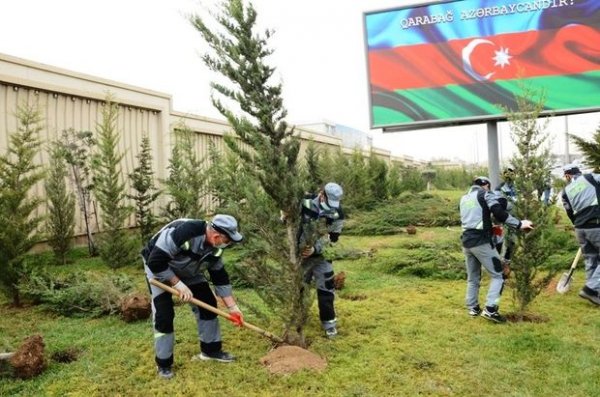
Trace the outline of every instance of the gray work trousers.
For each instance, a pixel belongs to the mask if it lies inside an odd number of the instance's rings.
[[[600,262],[600,228],[584,229],[575,228],[576,236],[582,250],[582,253],[584,257],[586,274],[586,281],[585,285],[589,288],[596,291],[600,291],[600,266],[598,266]]]
[[[334,307],[335,294],[333,265],[322,256],[318,255],[313,257],[308,258],[303,261],[304,281],[309,284],[314,277],[316,283],[318,307],[319,307],[319,316],[321,321],[321,325],[324,330],[335,328],[337,323],[336,314]]]
[[[496,249],[492,248],[491,244],[485,244],[469,248],[462,248],[465,258],[467,277],[466,306],[472,308],[479,305],[479,292],[481,280],[481,269],[484,268],[491,278],[485,306],[498,306],[504,281],[502,275],[502,263],[499,255]]]
[[[148,284],[152,298],[152,319],[154,334],[155,360],[158,366],[165,367],[171,367],[173,363],[174,343],[175,345],[174,323],[175,311],[171,294],[154,285]],[[205,353],[213,353],[221,351],[222,346],[219,322],[216,314],[192,304],[190,305],[196,319],[198,336],[200,344],[200,350]],[[195,298],[216,307],[216,299],[207,283],[188,285]],[[151,279],[153,275],[149,268],[144,264],[147,278]]]

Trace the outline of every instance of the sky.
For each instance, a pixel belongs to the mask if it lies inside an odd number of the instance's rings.
[[[216,79],[199,58],[207,49],[199,34],[184,17],[192,13],[206,15],[207,10],[213,9],[217,1],[177,0],[0,0],[0,53],[165,93],[172,96],[174,110],[223,119],[210,102],[210,82]],[[487,159],[487,135],[485,125],[440,128],[390,133],[370,129],[363,20],[363,13],[421,3],[414,0],[301,0],[253,0],[261,30],[273,29],[275,34],[268,43],[274,51],[268,63],[276,68],[275,78],[283,84],[284,105],[288,111],[287,122],[297,125],[326,121],[344,125],[370,133],[375,146],[423,160],[446,158],[479,163]],[[600,113],[568,116],[568,131],[588,139],[600,124]],[[553,152],[565,153],[565,117],[555,117],[548,127],[554,141]],[[499,124],[500,157],[509,157],[513,151],[508,125]]]

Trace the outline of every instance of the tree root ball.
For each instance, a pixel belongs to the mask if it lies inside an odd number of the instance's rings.
[[[334,287],[336,290],[340,290],[344,288],[345,284],[346,275],[344,271],[337,273],[334,277]]]
[[[44,356],[44,349],[45,345],[41,335],[34,335],[27,338],[23,344],[10,359],[10,364],[13,366],[14,376],[23,379],[31,378],[40,374],[48,366]]]
[[[121,301],[120,308],[121,312],[121,316],[125,322],[132,322],[149,318],[151,314],[151,303],[149,298],[145,295],[136,293],[124,297]]]
[[[261,364],[265,365],[271,374],[282,374],[282,375],[294,373],[303,369],[321,371],[326,368],[327,364],[325,359],[309,351],[296,346],[280,346],[270,352],[265,356],[260,359]]]

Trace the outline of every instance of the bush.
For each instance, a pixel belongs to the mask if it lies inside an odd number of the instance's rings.
[[[404,192],[397,200],[389,201],[368,212],[355,214],[348,219],[343,234],[364,236],[373,235],[388,235],[400,233],[407,225],[425,226],[429,227],[438,226],[448,226],[459,225],[460,221],[456,202],[427,192],[415,193]]]
[[[55,276],[43,271],[31,273],[19,288],[24,297],[31,299],[35,304],[41,304],[51,311],[69,317],[98,317],[98,316],[118,313],[122,297],[132,290],[133,282],[129,277],[122,275],[102,275],[91,272],[77,272],[64,276]]]
[[[379,251],[365,259],[360,259],[364,264],[365,267],[373,268],[384,273],[403,276],[412,276],[422,278],[456,280],[466,278],[464,259],[460,247],[458,239],[455,243],[442,243],[422,241],[405,244],[399,247],[389,248]]]

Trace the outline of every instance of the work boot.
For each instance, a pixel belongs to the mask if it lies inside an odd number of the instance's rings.
[[[172,378],[173,378],[174,374],[171,368],[172,367],[159,367],[161,366],[157,367],[157,373],[160,378],[168,380]]]
[[[221,351],[213,353],[208,353],[202,352],[198,355],[193,358],[194,360],[198,359],[203,360],[213,360],[221,362],[228,363],[235,361],[236,359],[234,356],[227,352]]]
[[[578,295],[582,298],[589,300],[592,303],[596,305],[600,305],[600,298],[598,292],[593,290],[586,286],[584,286],[580,291]]]
[[[496,323],[504,323],[507,321],[505,317],[499,314],[497,306],[486,306],[483,311],[482,310],[481,316],[486,319]]]
[[[481,314],[481,309],[479,305],[473,306],[475,307],[470,308],[468,312],[469,316],[476,318],[477,317]]]
[[[329,339],[334,339],[338,334],[337,329],[334,327],[333,327],[325,330],[326,337]]]

